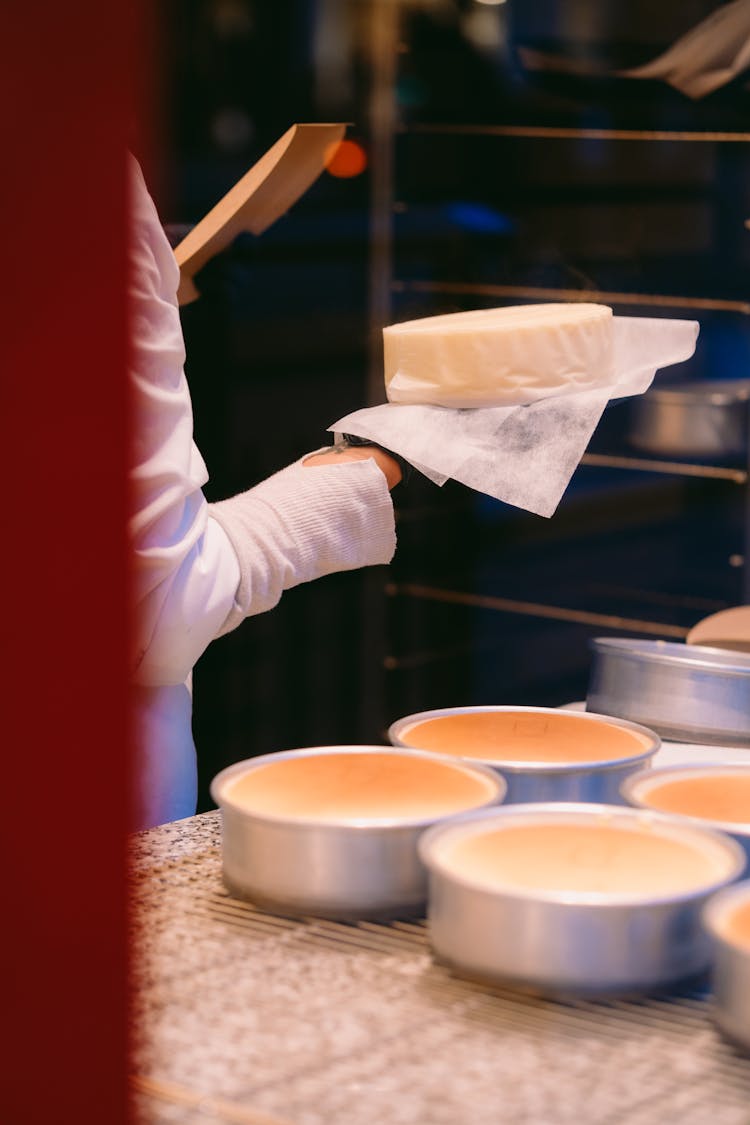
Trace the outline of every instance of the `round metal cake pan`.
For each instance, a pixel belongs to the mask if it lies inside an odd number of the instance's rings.
[[[399,917],[424,911],[427,891],[426,872],[416,850],[420,833],[441,819],[501,802],[507,789],[501,777],[488,768],[450,761],[440,756],[382,746],[355,745],[304,748],[256,757],[230,766],[214,777],[210,794],[222,812],[222,879],[231,893],[278,912],[346,919]],[[331,805],[338,792],[339,805]]]
[[[552,801],[579,801],[621,804],[620,785],[625,778],[647,766],[660,747],[662,741],[654,731],[623,718],[584,713],[569,714],[554,708],[497,705],[456,707],[428,710],[403,717],[392,724],[388,731],[389,740],[396,746],[422,749],[409,733],[417,724],[449,716],[518,715],[521,721],[533,724],[550,724],[548,738],[554,739],[554,725],[564,721],[571,730],[578,724],[587,724],[581,730],[601,732],[601,759],[584,761],[512,761],[500,739],[490,755],[474,756],[470,745],[457,742],[452,753],[462,760],[491,767],[504,777],[508,789],[503,804]],[[632,752],[614,757],[607,753],[607,741],[613,729],[632,736]]]
[[[621,787],[622,796],[629,805],[674,816],[698,826],[702,825],[732,836],[745,852],[747,861],[750,866],[750,765],[708,763],[658,767],[640,771],[624,780]],[[705,780],[709,784],[726,786],[728,795],[735,789],[734,805],[742,803],[747,812],[744,821],[723,819],[719,816],[697,814],[695,797],[687,791]],[[665,786],[672,787],[669,802],[659,798],[659,790]],[[681,787],[683,791],[682,802],[679,795]]]
[[[596,638],[590,641],[593,655],[586,701],[587,711],[626,719],[645,725],[667,739],[707,744],[750,747],[750,655],[705,647],[658,640],[618,638]]]
[[[750,879],[746,879],[711,896],[703,909],[703,920],[713,942],[714,948],[711,982],[715,1020],[722,1031],[734,1044],[750,1054]],[[736,924],[741,915],[744,919],[741,935]]]
[[[601,997],[662,991],[703,974],[710,964],[712,946],[701,920],[701,909],[708,896],[740,877],[745,865],[745,854],[736,842],[723,834],[677,822],[674,818],[623,807],[566,803],[511,805],[468,815],[426,831],[418,849],[429,871],[428,933],[435,957],[458,974],[548,995]],[[644,884],[627,893],[610,890],[616,864],[609,839],[600,853],[595,846],[600,829],[616,828],[651,846],[685,849],[687,864],[700,863],[700,875],[683,874],[673,893],[663,891],[675,878],[660,856],[662,885],[658,893],[652,887],[657,864],[637,864],[629,877]],[[592,830],[591,849],[573,853],[569,868],[577,873],[590,855],[602,890],[580,891],[578,874],[568,887],[544,868],[551,856],[562,856],[566,845],[550,852],[545,829],[580,825]],[[536,885],[518,885],[528,876],[517,874],[526,849],[512,830],[521,827],[539,835]],[[466,848],[494,838],[505,869],[496,880],[481,859],[468,860]]]
[[[750,415],[750,379],[704,381],[653,388],[630,401],[629,409],[629,441],[635,447],[645,452],[674,457],[724,458],[742,456],[748,449],[748,419]]]

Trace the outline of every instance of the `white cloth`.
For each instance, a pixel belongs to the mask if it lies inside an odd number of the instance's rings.
[[[689,97],[696,100],[708,95],[730,82],[750,66],[750,0],[733,0],[720,7],[678,39],[670,48],[647,64],[631,69],[618,72],[620,76],[639,79],[661,79]]]
[[[305,469],[299,461],[242,495],[209,507],[201,490],[209,475],[193,440],[192,409],[183,367],[185,356],[176,295],[180,273],[136,161],[132,159],[130,180],[131,218],[129,298],[133,419],[130,538],[132,554],[134,723],[138,757],[136,772],[136,829],[193,814],[196,800],[196,762],[191,730],[190,670],[211,640],[239,624],[244,617],[275,606],[284,589],[333,571],[389,562],[396,546],[393,508],[384,475],[373,460]]]

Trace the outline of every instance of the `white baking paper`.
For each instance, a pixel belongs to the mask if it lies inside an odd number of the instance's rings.
[[[553,515],[609,401],[642,393],[649,388],[658,369],[689,359],[694,352],[700,325],[694,321],[657,318],[613,317],[614,371],[611,384],[593,390],[564,392],[524,406],[453,409],[435,406],[388,403],[355,411],[328,427],[329,431],[368,438],[398,453],[439,486],[451,478],[487,495],[540,516]]]
[[[647,64],[628,70],[616,72],[621,77],[652,80],[661,79],[691,98],[700,99],[732,81],[750,65],[750,5],[747,0],[733,0],[720,6],[707,17],[679,38],[669,49]]]

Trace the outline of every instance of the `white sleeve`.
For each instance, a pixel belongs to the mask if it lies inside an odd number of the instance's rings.
[[[289,587],[330,572],[389,561],[395,548],[394,512],[384,475],[372,459],[329,467],[292,465],[245,493],[210,508],[201,491],[209,476],[193,440],[192,409],[183,367],[185,355],[176,296],[180,273],[137,164],[133,159],[131,183],[132,232],[129,295],[133,408],[130,539],[134,562],[134,682],[151,686],[182,683],[210,641],[238,624],[246,616],[271,608]]]
[[[267,610],[277,603],[284,590],[330,573],[390,562],[396,545],[393,507],[385,476],[372,458],[346,464],[305,467],[299,462],[284,469],[243,494],[209,507],[212,518],[224,527],[235,548],[242,573],[235,604],[221,632],[229,631],[247,616]]]
[[[208,519],[208,506],[201,489],[209,478],[202,458],[193,441],[192,407],[183,367],[185,354],[176,296],[180,273],[135,159],[131,159],[131,218],[129,294],[132,430],[130,484],[131,515],[129,529],[133,561],[132,575],[135,683],[147,685],[181,684],[232,608],[240,573],[236,556],[223,531]]]

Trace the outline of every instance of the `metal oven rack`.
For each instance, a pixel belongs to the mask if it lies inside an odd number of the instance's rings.
[[[720,1037],[712,1022],[710,1000],[699,990],[631,1000],[559,1002],[459,979],[433,961],[423,920],[349,924],[268,914],[229,896],[220,885],[220,813],[214,812],[143,833],[134,843],[140,859],[133,874],[133,1125],[541,1125],[661,1125],[669,1119],[688,1125],[747,1125],[750,1120],[750,1062]]]
[[[523,301],[590,300],[624,308],[668,310],[668,315],[695,317],[710,313],[744,319],[750,316],[750,302],[716,296],[683,296],[667,293],[611,292],[594,289],[484,283],[446,277],[397,277],[395,221],[410,206],[397,195],[397,142],[402,138],[430,136],[436,144],[441,138],[472,137],[519,140],[542,144],[585,138],[589,142],[697,146],[748,146],[750,133],[737,131],[582,128],[541,124],[403,123],[396,95],[401,60],[410,53],[410,45],[405,40],[403,16],[412,6],[405,0],[372,5],[370,70],[372,83],[370,125],[372,186],[369,402],[383,400],[381,328],[394,320],[394,302],[404,296],[439,302],[453,300],[487,304]],[[388,583],[384,599],[420,599],[427,605],[469,606],[542,621],[567,621],[595,631],[618,631],[679,640],[686,636],[689,625],[657,610],[648,614],[601,610],[601,606],[567,605],[553,597],[496,597],[494,592],[406,576]],[[725,487],[736,504],[736,488],[742,489],[742,541],[729,557],[735,571],[736,602],[750,602],[750,448],[745,464],[709,464],[641,456],[619,449],[586,452],[582,466],[641,474],[662,480],[714,482]],[[442,660],[446,647],[426,641],[418,652],[395,651],[380,625],[374,631],[388,651],[385,668],[393,670]],[[724,606],[696,598],[692,610],[694,620]],[[384,602],[374,593],[371,602],[379,621],[384,615]],[[422,518],[418,510],[400,512],[403,524]]]

